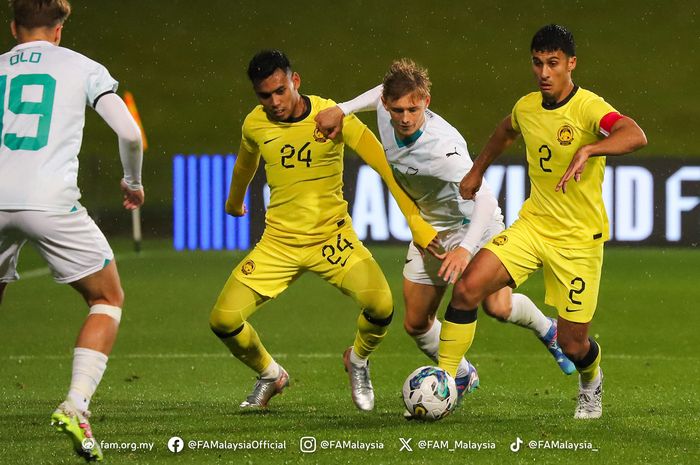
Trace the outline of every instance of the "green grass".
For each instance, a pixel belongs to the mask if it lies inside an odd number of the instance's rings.
[[[237,406],[252,386],[254,375],[229,355],[208,329],[207,313],[240,253],[175,253],[165,241],[148,243],[141,257],[130,252],[126,242],[114,242],[127,299],[119,338],[104,379],[92,403],[94,432],[104,442],[155,442],[154,451],[105,451],[108,463],[452,463],[550,463],[691,464],[700,462],[697,395],[700,376],[697,303],[700,297],[697,282],[700,254],[688,249],[608,249],[600,301],[592,329],[603,349],[606,379],[604,418],[586,423],[572,420],[577,381],[560,373],[539,342],[525,330],[496,322],[481,314],[477,336],[469,356],[481,373],[482,385],[453,415],[436,424],[408,423],[401,418],[400,389],[406,375],[426,361],[400,327],[403,313],[400,288],[404,248],[372,247],[394,290],[397,312],[391,332],[373,359],[372,369],[377,398],[376,411],[365,415],[353,407],[341,361],[342,350],[352,342],[357,311],[351,301],[313,275],[307,275],[251,319],[267,346],[290,373],[292,386],[263,413],[240,412]],[[55,284],[39,271],[8,287],[0,313],[1,364],[0,391],[0,463],[81,463],[70,453],[69,442],[49,427],[49,415],[65,394],[70,376],[72,344],[86,309],[73,289]],[[175,456],[166,449],[166,441],[175,434],[187,440],[257,440],[286,441],[286,451],[187,450]],[[308,435],[321,440],[380,441],[384,450],[327,450],[302,455],[298,439]],[[516,455],[507,448],[515,439],[590,442],[598,451],[522,450]],[[418,451],[418,440],[495,442],[496,450]],[[535,275],[523,288],[541,306],[543,297],[541,276]],[[28,249],[22,256],[22,270],[42,269],[42,262]],[[412,438],[413,453],[399,452],[399,437]]]

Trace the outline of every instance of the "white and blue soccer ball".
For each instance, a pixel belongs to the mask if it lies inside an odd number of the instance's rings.
[[[451,375],[444,370],[434,366],[423,366],[412,372],[405,381],[403,387],[403,397],[406,408],[414,418],[430,421],[436,421],[448,415],[455,409],[458,399],[458,395],[455,381]]]

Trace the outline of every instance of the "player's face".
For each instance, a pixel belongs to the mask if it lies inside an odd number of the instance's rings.
[[[274,73],[258,83],[254,85],[254,90],[265,112],[270,120],[277,121],[285,121],[296,115],[301,99],[300,95],[298,91],[300,84],[300,77],[296,72],[292,73],[287,73],[281,69],[277,69]]]
[[[576,56],[568,57],[563,51],[559,50],[554,52],[538,51],[532,50],[532,68],[544,99],[549,102],[558,102],[562,100],[569,94],[573,87],[571,73],[576,65]]]
[[[421,98],[414,92],[405,95],[397,99],[382,100],[385,108],[390,114],[392,125],[396,134],[400,138],[404,138],[412,136],[415,132],[421,128],[425,120],[425,113],[430,101],[430,97],[425,98]]]

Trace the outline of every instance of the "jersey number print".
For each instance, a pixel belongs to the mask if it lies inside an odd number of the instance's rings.
[[[36,151],[46,146],[48,142],[56,85],[55,79],[47,74],[25,74],[14,77],[9,83],[10,88],[7,109],[11,112],[18,115],[38,115],[37,133],[35,137],[19,136],[14,133],[3,134],[2,120],[4,116],[5,106],[4,98],[8,84],[6,75],[0,76],[0,96],[3,100],[0,104],[0,142],[11,150],[21,150]],[[24,89],[28,87],[41,87],[41,99],[37,101],[22,100]]]

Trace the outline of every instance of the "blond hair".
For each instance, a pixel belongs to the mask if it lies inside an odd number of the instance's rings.
[[[406,58],[402,58],[393,62],[389,70],[384,77],[383,84],[383,96],[384,100],[395,100],[414,92],[418,98],[423,99],[430,97],[431,82],[429,78],[427,69],[420,66],[410,59]]]

